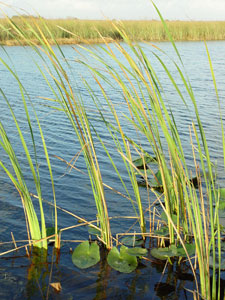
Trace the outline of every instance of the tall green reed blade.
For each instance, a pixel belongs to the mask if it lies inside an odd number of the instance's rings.
[[[153,151],[158,156],[160,163],[165,165],[160,169],[163,177],[169,179],[169,170],[166,171],[166,164],[162,154],[161,143],[159,136],[157,125],[156,114],[150,112],[146,99],[142,93],[143,103],[142,102],[138,92],[132,83],[131,78],[137,81],[137,82],[142,81],[148,90],[150,99],[152,98],[152,91],[145,81],[145,78],[140,69],[132,59],[126,52],[121,45],[117,44],[117,49],[124,55],[130,65],[134,70],[132,73],[117,57],[107,43],[108,51],[101,49],[116,62],[123,73],[126,81],[128,81],[129,86],[125,83],[123,78],[119,75],[117,71],[113,68],[97,54],[92,52],[92,55],[107,68],[107,73],[112,77],[116,84],[120,87],[131,115],[129,120],[139,132],[139,129],[147,138]],[[166,204],[169,214],[172,214],[171,206],[174,201],[174,197],[170,181],[170,184],[165,185]],[[119,119],[109,98],[101,87],[102,92],[118,126],[118,130],[121,134],[122,140],[123,140],[124,133],[121,127]],[[92,71],[95,73],[94,77],[100,76],[104,81],[104,77],[97,72]],[[172,226],[170,227],[172,242],[174,239]],[[153,107],[160,107],[152,100],[151,103]],[[135,52],[133,45],[129,45],[132,51]],[[151,84],[153,86],[156,81],[152,80]],[[97,78],[95,82],[99,82]],[[166,127],[165,123],[161,123]],[[151,123],[149,120],[150,117]]]
[[[201,214],[197,201],[195,204],[193,223],[198,224],[200,231],[197,232],[194,230],[195,241],[198,245],[198,239],[203,242],[199,246],[199,251],[197,251],[199,263],[200,271],[201,291],[204,298],[210,299],[212,295],[212,299],[216,299],[217,295],[216,286],[215,259],[216,259],[216,235],[214,234],[216,224],[219,228],[218,211],[216,204],[214,210],[214,203],[213,199],[216,199],[215,188],[210,156],[206,138],[201,121],[200,119],[196,101],[190,83],[188,79],[186,80],[183,75],[178,66],[176,65],[181,77],[190,97],[195,109],[195,112],[198,124],[198,128],[200,132],[200,136],[203,146],[203,150],[200,142],[197,131],[194,125],[193,125],[195,137],[197,142],[199,154],[205,180],[208,199],[209,212],[211,233],[211,237],[209,237],[207,221],[206,213],[202,215],[203,221],[202,222]],[[209,264],[209,257],[211,249],[213,254],[213,269],[212,294],[211,293]],[[183,64],[182,60],[169,32],[165,22],[157,8],[156,8],[171,41],[181,63]],[[217,97],[219,104],[219,99],[213,71],[208,49],[207,50],[208,58]],[[189,198],[187,196],[187,204],[190,214]],[[201,199],[202,207],[204,212],[204,199]],[[210,243],[206,243],[206,248],[204,241],[206,238],[207,242],[210,238]],[[220,229],[217,233],[220,240]],[[206,167],[210,176],[206,175]],[[203,222],[204,226],[204,233],[201,224]],[[223,126],[222,124],[222,134],[224,135]],[[221,253],[219,249],[219,260],[221,255]],[[224,147],[224,136],[223,137],[223,149]],[[206,162],[205,164],[204,157],[206,157]],[[205,265],[204,261],[208,261]],[[219,287],[218,289],[218,295],[219,293]]]
[[[189,173],[186,163],[185,156],[174,118],[170,116],[158,87],[158,79],[146,56],[140,50],[141,56],[121,30],[119,31],[124,40],[135,55],[142,68],[141,70],[136,62],[129,55],[122,45],[116,44],[117,48],[127,61],[131,68],[131,71],[119,61],[117,57],[106,42],[107,49],[102,49],[109,57],[115,61],[124,75],[124,79],[116,72],[107,61],[102,59],[99,54],[91,53],[102,65],[106,67],[106,72],[121,89],[130,112],[130,117],[126,117],[134,127],[145,135],[157,156],[162,177],[165,197],[166,210],[169,217],[174,209],[181,208],[181,217],[184,221],[185,229],[185,233],[188,233],[188,224],[190,224],[193,231],[197,247],[197,251],[200,273],[201,289],[203,297],[210,297],[210,285],[209,254],[211,248],[215,259],[215,235],[213,234],[217,218],[217,214],[213,207],[213,199],[212,194],[215,194],[215,190],[211,162],[206,139],[200,118],[195,98],[189,80],[184,71],[175,63],[177,69],[194,107],[200,134],[201,144],[195,127],[194,132],[197,142],[201,165],[208,195],[208,202],[210,214],[211,230],[211,236],[208,230],[209,226],[206,213],[202,216],[201,211],[206,211],[204,207],[205,205],[203,196],[199,197],[193,187],[189,180]],[[149,99],[151,104],[151,111],[141,103],[138,90],[131,83],[130,78],[141,81],[148,92]],[[171,177],[168,163],[164,157],[157,126],[160,126],[166,139],[172,161],[172,165],[174,170],[174,175]],[[175,80],[163,61],[156,55],[158,59],[163,67],[181,99],[186,105],[186,101]],[[173,45],[180,62],[183,67],[183,62],[174,42],[170,36]],[[213,282],[212,287],[214,299],[215,295],[215,266],[213,272]],[[141,92],[144,105],[148,102]],[[113,111],[110,101],[106,99],[111,111]],[[177,186],[178,193],[174,194],[173,187]],[[156,121],[154,125],[149,122],[149,118]],[[171,237],[171,241],[173,241],[173,228],[170,233]],[[209,178],[207,174],[206,168],[209,172]],[[95,72],[96,77],[100,74]],[[117,120],[118,130],[120,129]],[[100,77],[104,80],[104,76]],[[166,28],[164,20],[163,23]],[[142,70],[144,70],[144,77]],[[203,146],[202,150],[201,142]]]
[[[113,127],[107,127],[114,142],[117,150],[120,153],[125,165],[131,183],[133,188],[135,198],[138,208],[138,215],[141,230],[144,234],[146,231],[144,213],[138,185],[134,167],[132,164],[132,160],[130,148],[129,143],[124,132],[117,112],[113,104],[108,96],[105,92],[98,79],[98,76],[103,77],[98,71],[91,68],[91,66],[85,65],[93,70],[93,76],[99,86],[116,123],[116,130],[111,131]],[[118,173],[112,158],[104,145],[104,142],[100,139],[103,146],[106,151],[107,155],[109,156],[115,170]],[[98,107],[96,101],[95,103],[97,108],[100,114],[101,109]],[[124,187],[124,182],[119,174],[118,175],[123,185]],[[119,82],[123,85],[124,89],[126,88],[122,80]],[[137,214],[137,211],[134,205],[133,207],[136,214]],[[105,121],[104,116],[102,116],[104,123]],[[119,132],[120,140],[117,135]],[[91,93],[90,87],[87,86]],[[125,186],[126,193],[128,191]],[[129,191],[128,194],[129,196]],[[132,204],[133,205],[133,201]]]
[[[24,150],[31,170],[36,187],[39,198],[39,203],[41,215],[41,220],[42,230],[40,230],[38,219],[36,213],[34,209],[29,190],[28,190],[21,167],[11,143],[3,126],[1,122],[0,127],[0,132],[2,140],[1,143],[2,148],[4,149],[10,161],[14,171],[14,174],[10,171],[2,161],[0,162],[1,166],[5,171],[18,191],[21,197],[24,208],[28,221],[31,237],[34,241],[39,240],[46,237],[46,232],[44,214],[42,205],[42,201],[40,193],[40,180],[38,171],[36,171],[34,166],[27,146],[17,120],[11,107],[7,99],[2,90],[1,89],[1,93],[7,103],[10,110],[20,138]],[[47,249],[47,240],[42,241],[44,242],[39,243],[35,243],[35,246]],[[31,126],[31,124],[28,125]]]
[[[46,229],[44,212],[42,202],[42,195],[40,181],[39,168],[37,159],[36,146],[34,138],[33,131],[26,101],[25,96],[27,96],[30,103],[33,109],[33,113],[34,113],[39,130],[47,164],[49,171],[50,176],[52,185],[53,196],[55,211],[54,217],[55,237],[55,249],[60,247],[59,243],[58,234],[57,215],[55,191],[51,165],[46,144],[45,141],[41,126],[34,107],[26,91],[17,75],[15,71],[14,71],[0,58],[1,63],[5,66],[16,80],[19,86],[22,99],[27,120],[31,136],[34,153],[34,158],[35,164],[33,164],[31,156],[27,147],[26,143],[19,125],[14,113],[7,98],[1,90],[1,92],[10,110],[24,149],[30,168],[36,188],[37,193],[39,202],[40,213],[41,217],[41,234],[37,239],[43,239],[42,243],[37,245],[43,245],[43,248],[47,249]],[[29,228],[38,226],[32,224],[36,222],[29,221]],[[33,206],[30,198],[29,200],[29,206]]]
[[[102,179],[99,165],[93,140],[92,133],[90,128],[88,119],[81,100],[78,95],[75,96],[67,74],[54,51],[49,43],[48,39],[37,23],[35,29],[29,26],[30,30],[34,31],[36,37],[42,46],[43,47],[35,47],[35,50],[44,62],[43,55],[45,55],[53,68],[54,74],[50,68],[46,66],[48,72],[54,81],[54,87],[49,81],[40,68],[38,67],[40,71],[56,98],[56,100],[60,105],[62,109],[66,114],[70,121],[80,143],[84,156],[90,180],[95,201],[101,228],[102,240],[107,248],[111,248],[111,234],[107,208]],[[20,31],[22,37],[29,41],[26,36],[26,33]],[[52,35],[48,28],[44,26],[50,36]],[[58,45],[61,55],[63,53]],[[29,43],[33,46],[32,42]]]

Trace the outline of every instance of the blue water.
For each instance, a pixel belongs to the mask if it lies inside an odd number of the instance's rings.
[[[17,74],[35,108],[43,130],[52,165],[56,192],[56,199],[59,206],[81,217],[91,220],[96,218],[96,209],[88,176],[74,170],[70,170],[57,156],[69,162],[80,150],[80,146],[76,136],[63,112],[48,107],[58,105],[47,100],[55,97],[48,86],[37,68],[36,63],[44,70],[44,63],[30,47],[6,47],[0,50],[0,56]],[[153,266],[139,269],[133,274],[125,275],[99,267],[95,267],[90,271],[80,271],[71,264],[71,256],[69,252],[69,246],[65,245],[60,263],[54,276],[59,276],[59,281],[64,284],[62,293],[51,297],[56,299],[150,299],[155,293],[155,299],[165,299],[154,292],[154,286],[159,280],[160,275]],[[178,42],[177,46],[196,98],[201,118],[208,142],[212,161],[217,163],[217,172],[222,184],[223,172],[223,157],[221,139],[220,121],[218,115],[218,106],[204,43],[200,42]],[[155,44],[166,52],[168,56],[158,52],[148,44],[141,44],[154,68],[163,87],[162,93],[167,104],[173,111],[190,169],[194,169],[190,142],[189,129],[193,119],[196,125],[193,107],[173,64],[173,59],[182,67],[171,44],[166,42]],[[69,75],[75,92],[81,95],[91,121],[108,147],[116,162],[119,171],[130,189],[129,182],[126,178],[126,171],[121,159],[111,141],[110,136],[96,113],[96,109],[89,94],[83,84],[82,77],[86,80],[98,97],[99,101],[103,104],[104,98],[87,68],[76,61],[81,58],[72,46],[62,46],[62,50],[65,56],[61,61]],[[11,240],[11,232],[13,232],[16,240],[27,239],[23,210],[19,195],[2,170],[0,170],[0,217],[1,221],[0,236],[0,241],[5,242]],[[2,276],[0,280],[2,291],[1,299],[39,299],[38,289],[29,297],[30,289],[24,287],[27,283],[26,274],[29,264],[23,253],[21,258],[13,260],[2,260]],[[1,63],[0,68],[1,88],[9,101],[19,122],[31,152],[32,145],[20,90],[17,80],[12,75],[5,65]],[[222,118],[224,122],[225,94],[225,41],[207,42],[213,64],[221,105]],[[28,166],[14,125],[8,108],[2,95],[0,95],[0,119],[6,130],[22,165],[26,181],[32,192],[35,192]],[[31,106],[28,104],[31,115],[37,149],[37,153],[42,186],[43,198],[51,202],[53,198],[50,179],[40,138]],[[124,191],[99,142],[96,146],[103,179],[105,183],[122,192]],[[127,215],[135,215],[129,201],[110,191],[106,190],[106,196],[110,216]],[[153,51],[160,55],[175,77],[179,87],[184,94],[188,105],[188,110],[177,95],[160,63],[152,53]],[[120,115],[127,112],[125,108],[123,96],[119,90],[109,86],[104,86]],[[63,232],[62,239],[71,240],[88,239],[87,228],[79,228]],[[124,117],[121,125],[129,136],[142,143],[144,149],[149,150],[148,142],[137,135],[135,131]],[[77,220],[63,212],[59,211],[59,227],[63,228],[77,224]],[[126,231],[124,222],[117,219],[111,223],[113,233]],[[51,207],[45,204],[45,213],[47,224],[51,226],[53,213]],[[87,173],[82,155],[76,162],[76,167],[83,172]],[[141,189],[141,194],[146,208],[147,206],[147,194],[145,189]],[[0,158],[7,163],[7,159],[2,148],[0,148]],[[92,65],[96,65],[92,58],[87,56],[86,52],[80,50]],[[183,300],[183,292],[173,291],[171,298],[176,294]],[[12,290],[10,298],[5,297],[10,284]],[[110,114],[105,106],[105,114],[110,121]],[[0,244],[0,252],[9,248]],[[44,71],[51,84],[54,80]],[[104,52],[98,48],[101,57],[105,56]],[[115,66],[115,62],[107,60],[109,64]],[[70,68],[66,65],[69,61]],[[37,209],[37,204],[34,200]]]

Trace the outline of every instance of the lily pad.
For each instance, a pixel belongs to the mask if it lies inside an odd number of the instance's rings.
[[[166,221],[164,222],[168,223],[168,219],[166,213],[163,211],[161,214],[161,220]],[[177,225],[177,215],[173,214],[172,213],[171,218],[172,220],[175,225]]]
[[[162,226],[159,230],[155,230],[154,233],[155,235],[160,236],[167,236],[169,233],[169,228],[164,226]]]
[[[127,252],[128,254],[133,256],[140,257],[146,255],[148,251],[147,250],[147,249],[139,247],[135,247],[133,248],[127,248]]]
[[[174,254],[174,256],[185,257],[187,256],[185,251],[182,245],[174,246],[176,245],[171,245],[170,248],[173,252]],[[195,245],[193,244],[185,244],[185,247],[189,256],[191,256],[195,254]]]
[[[101,235],[101,231],[95,228],[96,227],[88,226],[88,233],[91,235],[95,235],[98,236],[96,235]]]
[[[122,245],[119,253],[119,250],[115,247],[112,248],[107,257],[107,261],[110,266],[114,269],[120,272],[125,273],[130,273],[135,270],[138,264],[137,261],[137,257],[129,254],[128,255],[127,250],[128,248]]]
[[[55,234],[55,227],[47,227],[46,230],[46,235],[47,237]],[[59,229],[58,232],[59,234]]]
[[[166,260],[171,257],[175,256],[173,252],[170,248],[166,247],[164,248],[152,248],[150,252],[152,256],[158,259],[162,260]]]
[[[182,257],[186,257],[186,253],[182,245],[177,245],[179,246],[173,245],[169,246],[171,247],[161,248],[153,248],[151,251],[151,255],[156,258],[161,260],[165,260],[171,257],[176,257],[174,256]],[[195,254],[195,245],[193,244],[185,244],[185,247],[190,257],[191,256]]]
[[[133,160],[133,164],[138,168],[143,170],[145,165],[146,169],[148,168],[147,165],[149,163],[157,163],[157,161],[156,157],[154,157],[147,153],[146,152],[143,156]]]
[[[72,261],[74,265],[82,269],[88,268],[96,264],[100,261],[100,255],[99,246],[95,243],[93,243],[89,244],[89,241],[85,241],[77,246],[74,251],[72,255]]]
[[[147,169],[146,172],[147,177],[147,181],[146,183],[145,175],[143,172],[141,175],[142,177],[142,180],[141,180],[137,183],[142,186],[148,186],[157,190],[160,192],[163,192],[163,189],[161,175],[160,171],[157,171],[153,176],[151,169]],[[136,175],[140,175],[137,171]]]
[[[121,238],[121,243],[127,246],[139,246],[143,244],[143,239],[142,239],[135,237],[135,235],[131,236],[128,236],[122,239]]]

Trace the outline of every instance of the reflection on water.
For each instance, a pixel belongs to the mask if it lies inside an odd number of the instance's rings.
[[[85,271],[77,269],[72,265],[70,247],[74,248],[74,244],[63,244],[59,261],[55,262],[50,253],[46,261],[37,256],[26,258],[24,250],[13,253],[11,257],[0,257],[0,299],[44,299],[49,293],[49,299],[193,299],[193,295],[188,290],[196,289],[191,272],[186,265],[168,265],[163,276],[161,274],[165,267],[164,263],[142,261],[136,271],[130,274],[122,274],[111,269],[106,262],[104,252],[100,264]],[[79,150],[79,145],[68,121],[61,112],[49,109],[40,97],[51,98],[53,95],[42,78],[35,65],[31,63],[30,55],[39,63],[42,64],[29,47],[6,47],[7,52],[13,59],[14,66],[22,83],[26,88],[35,106],[43,128],[52,164],[58,205],[76,214],[89,220],[96,219],[96,210],[88,177],[78,172],[69,170],[56,156],[70,161]],[[196,98],[213,161],[217,160],[217,172],[219,178],[224,178],[223,169],[223,156],[219,123],[217,102],[210,75],[204,44],[199,42],[184,42],[176,44],[179,50],[188,74]],[[4,173],[0,170],[0,241],[10,241],[12,231],[16,240],[27,239],[23,208],[19,196]],[[157,75],[164,85],[164,94],[167,104],[172,108],[190,168],[194,167],[191,157],[192,152],[189,139],[189,129],[195,112],[191,106],[188,111],[177,97],[165,73],[151,53],[152,48],[143,44]],[[82,65],[75,63],[77,54],[71,46],[62,46],[65,56],[71,63],[72,78],[74,85],[82,95],[92,123],[110,148],[110,136],[96,117],[95,108],[81,82],[80,74],[86,79],[99,97],[99,101],[104,101],[94,80]],[[20,126],[28,141],[30,140],[28,126],[26,121],[18,85],[4,67],[0,64],[1,87],[8,98],[19,120]],[[219,42],[207,42],[214,66],[223,115],[225,95],[224,87],[225,77],[225,41]],[[0,117],[18,154],[19,159],[22,164],[26,179],[31,190],[35,190],[29,176],[28,169],[15,128],[10,120],[9,111],[2,97],[0,97],[1,112]],[[52,201],[51,186],[38,131],[34,129],[34,135],[37,142],[37,152],[44,200]],[[125,215],[133,215],[133,210],[130,202],[111,191],[106,191],[106,195],[110,216]],[[112,167],[98,143],[96,149],[104,182],[123,193],[122,188],[118,187],[118,179],[112,172]],[[106,92],[110,93],[112,101],[120,112],[124,113],[123,99],[122,95],[111,87],[106,87]],[[63,233],[63,239],[88,239],[88,234],[84,227]],[[76,224],[75,219],[60,211],[58,224],[62,228]],[[142,140],[127,123],[125,118],[122,125],[129,136],[142,142],[142,146],[148,151],[148,143]],[[126,182],[126,172],[119,154],[111,149],[112,153],[120,173]],[[112,222],[112,229],[113,233],[121,232],[121,228],[131,225],[118,219]],[[157,45],[167,52],[170,57],[175,57],[174,51],[169,43],[161,43]],[[62,290],[59,294],[49,287],[49,282],[61,282]],[[47,223],[51,226],[52,222],[51,208],[45,205]],[[83,160],[81,156],[75,166],[86,172]],[[147,195],[144,188],[140,190],[144,202],[147,206]],[[0,245],[0,253],[7,249],[8,245]],[[178,86],[185,93],[181,80],[178,79]],[[174,66],[167,58],[168,65],[175,73]],[[7,60],[4,51],[0,50],[0,56]],[[5,158],[3,150],[0,149],[1,160]],[[105,108],[106,117],[110,119],[110,115]],[[32,145],[28,143],[28,147],[32,149]],[[187,96],[187,101],[190,106],[190,101]],[[39,203],[35,202],[37,208]]]
[[[165,266],[165,262],[161,262],[155,261],[149,256],[150,261],[144,261],[140,262],[138,268],[133,272],[129,274],[123,274],[112,269],[106,262],[106,251],[102,250],[100,263],[86,270],[77,269],[72,263],[71,258],[70,245],[67,244],[62,247],[60,257],[58,260],[50,253],[47,258],[39,254],[34,255],[29,258],[22,255],[23,251],[15,252],[12,257],[5,257],[0,259],[1,263],[1,276],[0,281],[1,289],[0,294],[2,299],[87,299],[163,299],[194,299],[191,291],[195,289],[195,283],[190,269],[185,263],[178,266],[177,262],[172,265]],[[60,282],[62,289],[59,293],[48,285],[53,282],[55,283]],[[164,270],[164,276],[160,275]]]

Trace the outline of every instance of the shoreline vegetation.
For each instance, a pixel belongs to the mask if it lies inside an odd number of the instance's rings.
[[[163,274],[154,289],[156,296],[159,283],[170,282],[164,276],[171,265],[174,273],[180,272],[193,275],[193,288],[187,290],[180,280],[179,286],[192,293],[194,299],[216,300],[225,298],[223,280],[225,265],[224,246],[225,232],[219,215],[224,214],[225,202],[225,187],[217,181],[217,167],[208,145],[210,139],[200,118],[200,107],[180,54],[173,39],[177,40],[185,35],[179,34],[178,26],[172,27],[173,22],[165,22],[154,2],[153,4],[162,22],[153,23],[161,28],[162,36],[160,41],[169,39],[177,57],[171,58],[164,51],[161,58],[161,49],[152,45],[154,56],[169,80],[163,80],[151,60],[140,45],[131,41],[140,40],[137,34],[141,32],[137,25],[131,27],[127,25],[113,26],[113,22],[89,21],[89,27],[80,26],[78,31],[81,41],[102,37],[105,47],[81,47],[83,51],[75,62],[86,67],[94,80],[94,84],[81,74],[83,91],[74,84],[74,75],[79,76],[76,69],[70,68],[70,62],[61,47],[52,47],[48,41],[61,38],[69,39],[76,35],[71,28],[58,20],[50,21],[36,18],[6,18],[5,24],[0,23],[1,33],[7,34],[5,39],[18,40],[19,44],[26,41],[39,57],[37,62],[30,53],[31,61],[37,68],[51,98],[42,97],[41,92],[37,91],[49,112],[57,110],[63,113],[69,121],[78,146],[71,155],[70,162],[58,157],[67,166],[88,175],[92,193],[90,201],[94,201],[96,209],[93,215],[94,220],[88,220],[88,214],[82,218],[61,208],[60,196],[56,193],[52,159],[37,112],[38,106],[15,71],[13,60],[9,63],[0,57],[0,63],[12,76],[18,85],[31,140],[28,145],[27,131],[22,128],[15,112],[16,108],[3,89],[0,90],[2,100],[7,105],[16,134],[21,143],[19,147],[13,142],[6,129],[10,120],[0,120],[0,148],[3,152],[0,161],[0,169],[4,171],[19,193],[24,209],[29,245],[34,245],[33,252],[24,245],[30,264],[27,283],[36,282],[43,298],[48,299],[51,281],[62,276],[51,275],[56,269],[53,264],[59,264],[61,241],[61,235],[65,230],[90,225],[85,236],[90,238],[79,242],[70,259],[76,268],[85,269],[101,263],[101,270],[107,270],[98,277],[100,281],[114,270],[124,273],[130,273],[136,270],[141,259],[146,261],[133,278],[141,279],[141,270],[160,261],[167,263],[156,271]],[[188,113],[194,109],[194,114],[186,128],[190,136],[191,151],[187,149],[178,128],[179,121],[164,93],[168,87],[168,82],[171,83],[172,92],[178,104],[183,103]],[[213,83],[221,128],[217,129],[221,135],[223,161],[225,170],[225,154],[224,121],[222,115],[222,104],[209,51],[205,42],[205,48],[210,69],[206,84]],[[48,201],[53,204],[52,227],[47,227],[47,211],[43,204],[42,191],[46,187],[41,178],[48,167],[48,179],[51,184],[51,195]],[[126,206],[121,205],[119,214],[112,209],[121,203],[114,198],[108,199],[107,189],[126,199],[133,209],[131,215],[125,216]],[[64,228],[58,220],[58,209],[68,213],[78,220],[77,224]],[[105,183],[106,178],[101,163],[103,153],[109,163],[112,182],[116,184],[116,188]],[[124,226],[118,223],[119,232],[115,232],[114,223],[110,220],[120,218],[136,221],[131,227],[128,220]],[[49,239],[55,236],[54,253],[48,256]],[[114,100],[114,91],[122,96],[120,103],[125,106],[123,111]],[[77,159],[82,159],[87,172],[80,170],[75,166]],[[128,134],[124,119],[135,132],[134,138]],[[90,107],[95,109],[96,123],[88,112]],[[116,42],[109,45],[104,38],[116,39],[125,43]],[[198,28],[196,32],[205,40],[210,38]],[[18,249],[13,234],[14,249],[0,254],[1,256]],[[131,235],[129,243],[118,237]],[[46,164],[40,163],[40,153],[43,153]],[[217,30],[212,25],[211,32],[218,38]],[[136,291],[136,282],[132,279],[131,289]],[[40,42],[40,48],[32,43],[35,38]],[[49,271],[49,278],[46,285],[43,280]],[[34,194],[39,203],[39,208],[33,201]],[[79,202],[74,193],[73,199],[79,207]],[[38,261],[33,255],[38,248]],[[75,20],[74,24],[78,25],[85,21]],[[56,121],[54,125],[56,129],[62,124]],[[148,40],[147,36],[142,33],[142,40]],[[142,194],[143,182],[147,193]],[[51,266],[47,272],[42,266]],[[77,181],[71,188],[77,189]],[[117,165],[120,160],[122,164],[122,169]],[[106,292],[107,284],[102,282]],[[81,214],[86,206],[81,206]],[[103,250],[107,257],[103,260]],[[172,290],[177,291],[176,284]],[[193,162],[191,168],[190,158]],[[141,239],[135,239],[139,235]]]
[[[34,33],[29,30],[29,26],[38,28],[48,36],[46,30],[46,26],[53,35],[55,39],[54,41],[49,35],[49,42],[53,44],[57,43],[61,45],[66,44],[76,44],[85,43],[87,44],[102,43],[102,36],[109,42],[115,40],[121,40],[123,39],[114,26],[114,23],[117,27],[118,21],[124,29],[131,41],[167,41],[169,40],[164,28],[163,24],[159,21],[154,20],[150,21],[125,21],[95,20],[63,19],[43,19],[30,16],[25,16],[19,17],[15,16],[10,19],[16,27],[27,31],[30,40],[38,44],[38,41],[35,37]],[[187,41],[220,40],[225,40],[225,21],[166,21],[167,25],[174,41]],[[15,35],[15,31],[10,25],[6,18],[4,19],[0,19],[0,44],[9,46],[22,45],[26,45],[27,43],[17,32]]]

